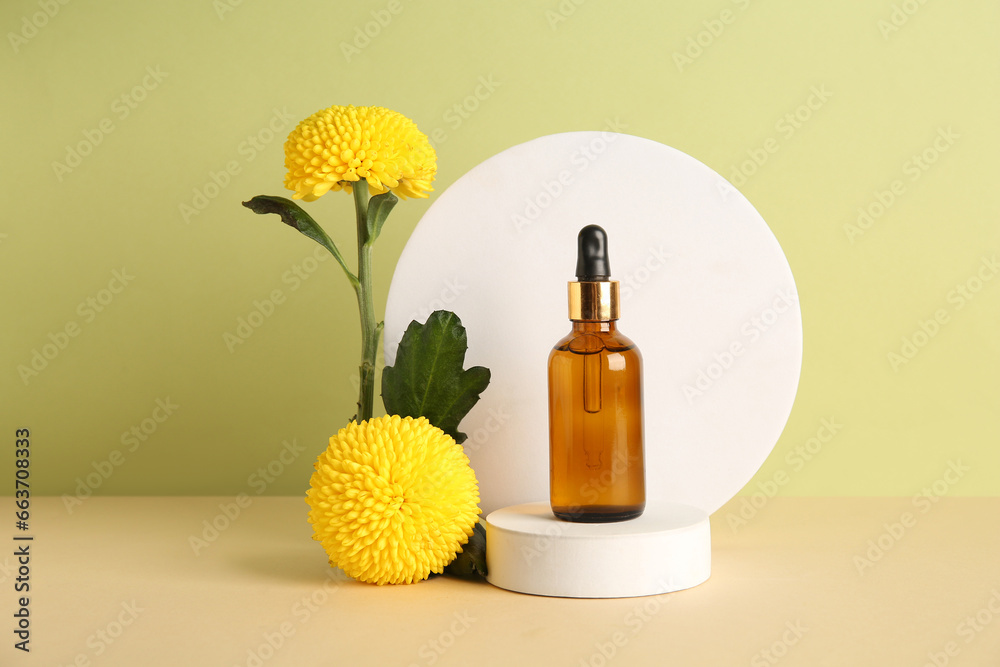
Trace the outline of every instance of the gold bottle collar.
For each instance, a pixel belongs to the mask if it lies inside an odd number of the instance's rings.
[[[569,303],[569,319],[576,321],[609,321],[619,319],[619,281],[573,281],[568,283]]]

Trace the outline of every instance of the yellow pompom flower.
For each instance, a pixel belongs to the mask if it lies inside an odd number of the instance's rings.
[[[306,500],[311,509],[309,515],[316,540],[321,542],[332,564],[354,579],[375,584],[413,583],[427,578],[431,572],[441,573],[467,542],[480,515],[478,483],[461,445],[426,419],[387,415],[359,423],[353,421],[337,433],[315,463]]]
[[[413,197],[426,198],[436,173],[436,154],[426,135],[419,131],[413,121],[397,112],[381,107],[333,106],[315,113],[298,124],[285,142],[286,187],[294,192],[293,199],[312,201],[329,191],[345,190],[350,193],[354,182],[365,179],[373,196],[391,190],[402,198]]]

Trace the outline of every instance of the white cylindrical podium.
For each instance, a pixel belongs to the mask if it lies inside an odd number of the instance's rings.
[[[494,511],[486,517],[488,582],[498,587],[527,594],[580,598],[604,598],[633,597],[666,593],[692,587],[708,580],[711,569],[711,540],[708,513],[690,506],[663,502],[650,507],[637,520],[609,523],[576,523],[559,520],[552,513],[547,502],[517,505]]]

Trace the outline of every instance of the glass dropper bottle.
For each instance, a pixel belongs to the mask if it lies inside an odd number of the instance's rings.
[[[616,322],[619,318],[619,282],[611,280],[606,232],[598,225],[587,225],[578,234],[577,280],[569,283],[569,318],[572,323],[572,331],[558,342],[550,354],[548,364],[550,448],[550,502],[553,513],[560,519],[578,522],[608,522],[632,519],[642,514],[645,506],[641,356],[636,345],[617,330]]]

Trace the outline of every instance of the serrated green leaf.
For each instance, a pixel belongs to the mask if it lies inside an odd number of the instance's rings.
[[[443,573],[462,578],[472,578],[483,577],[487,576],[486,553],[486,535],[483,523],[479,522],[475,526],[472,536],[452,563],[445,567]]]
[[[490,371],[484,367],[464,368],[467,340],[466,331],[457,315],[449,311],[440,310],[431,314],[424,325],[412,320],[400,341],[394,366],[385,366],[382,377],[382,399],[388,413],[402,416],[425,417],[434,425],[453,437],[460,444],[468,437],[457,429],[460,422],[476,403],[490,382]]]
[[[358,279],[349,269],[335,244],[318,223],[304,210],[293,201],[283,197],[259,195],[241,204],[258,214],[278,214],[283,222],[324,247],[334,256],[355,288],[359,285]]]
[[[366,225],[367,223],[368,237],[367,243],[372,244],[377,239],[381,232],[382,227],[388,215],[399,200],[391,191],[371,197],[368,203]]]

